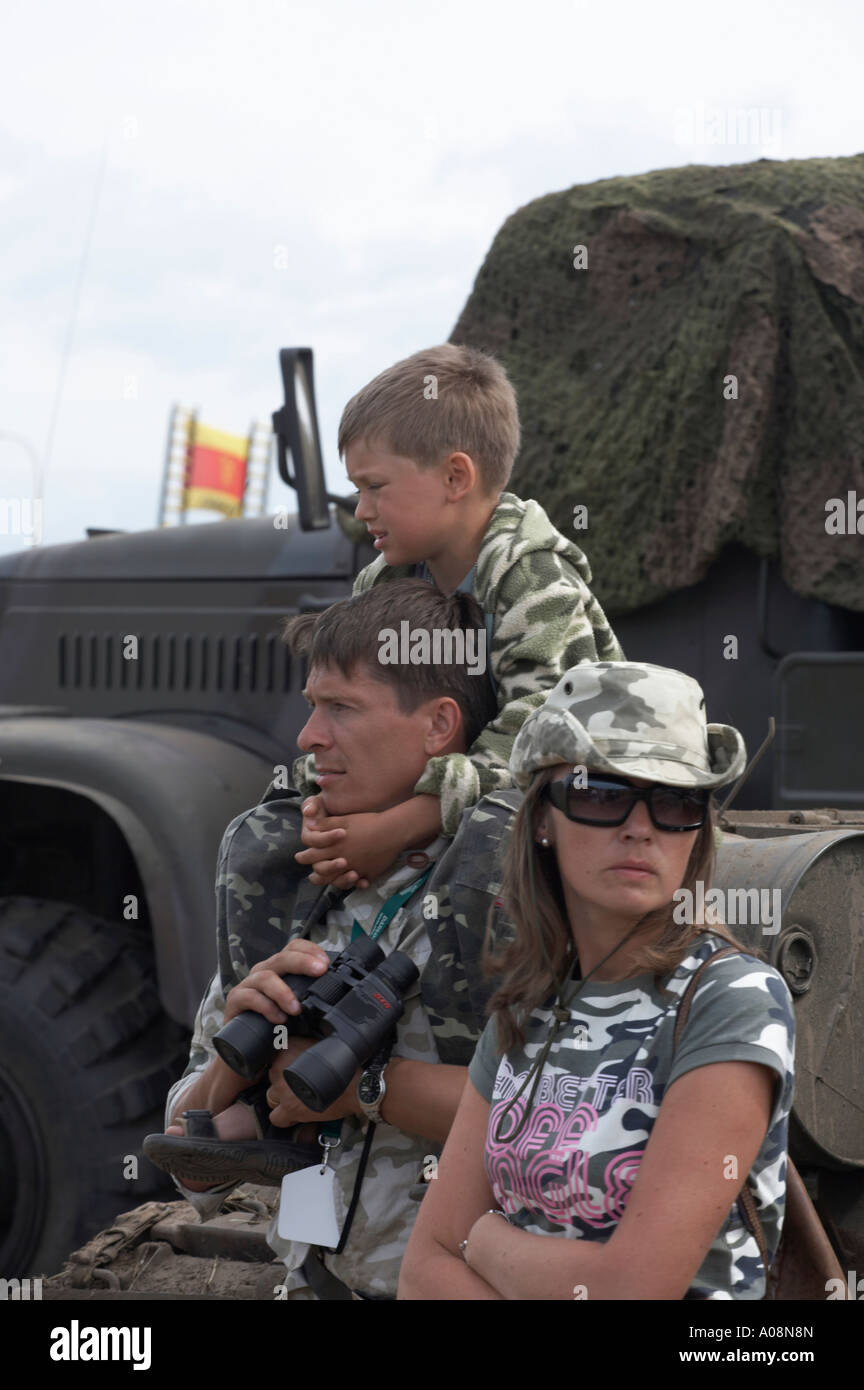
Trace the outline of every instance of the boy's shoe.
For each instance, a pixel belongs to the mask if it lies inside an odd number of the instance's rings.
[[[214,1131],[214,1137],[198,1137],[155,1134],[147,1136],[143,1143],[143,1151],[150,1161],[182,1182],[207,1183],[215,1187],[231,1183],[248,1182],[263,1186],[280,1186],[283,1175],[321,1162],[321,1149],[314,1145],[301,1145],[288,1140],[255,1140],[235,1141],[219,1140]]]
[[[253,1109],[259,1138],[244,1140],[219,1139],[211,1112],[204,1110],[185,1111],[179,1121],[187,1132],[182,1136],[159,1133],[147,1136],[143,1142],[143,1151],[150,1161],[182,1182],[207,1183],[214,1187],[237,1182],[248,1182],[263,1186],[280,1186],[283,1175],[321,1162],[321,1148],[315,1143],[299,1143],[291,1138],[295,1127],[281,1129],[271,1125],[262,1087],[243,1098]]]

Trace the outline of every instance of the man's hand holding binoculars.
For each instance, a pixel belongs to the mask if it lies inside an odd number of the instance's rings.
[[[314,978],[324,974],[331,960],[322,948],[303,938],[291,943],[275,955],[255,965],[246,978],[226,995],[225,1023],[248,1009],[260,1013],[276,1026],[285,1023],[288,1015],[297,1016],[301,1011],[301,1006],[290,988],[281,977],[288,974],[307,974]],[[299,1124],[324,1122],[359,1113],[355,1089],[360,1075],[359,1069],[341,1097],[326,1112],[316,1113],[305,1107],[284,1080],[283,1071],[316,1042],[314,1038],[291,1036],[286,1041],[286,1046],[275,1053],[269,1068],[270,1086],[266,1094],[271,1123],[277,1127],[288,1127]]]
[[[317,1125],[324,1122],[361,1114],[357,1096],[357,1088],[361,1073],[359,1067],[343,1094],[324,1112],[315,1112],[305,1107],[285,1081],[283,1073],[303,1052],[315,1044],[315,1038],[288,1037],[287,1046],[275,1055],[269,1071],[270,1086],[266,1094],[266,1100],[270,1109],[270,1121],[277,1128],[309,1123]],[[315,1136],[300,1135],[301,1140]]]
[[[301,1011],[301,1004],[281,976],[291,974],[301,974],[317,977],[325,973],[331,959],[322,948],[305,939],[292,941],[275,955],[253,966],[246,978],[229,992],[226,998],[224,1018],[225,1023],[247,1010],[258,1012],[275,1025],[285,1023],[288,1015],[297,1016]]]
[[[326,972],[330,958],[321,948],[304,939],[292,942],[275,955],[255,965],[248,976],[226,995],[224,1022],[247,1010],[260,1013],[275,1026],[300,1013],[300,1006],[289,986],[280,978],[284,974],[308,974],[315,979]],[[253,1083],[230,1069],[220,1057],[216,1057],[191,1087],[183,1092],[166,1133],[181,1136],[184,1128],[178,1122],[181,1110],[196,1108],[209,1109],[214,1116],[223,1116],[235,1103],[239,1095]],[[245,1107],[239,1106],[218,1124],[219,1133],[226,1138],[253,1137],[254,1128]],[[270,1071],[279,1078],[281,1098],[283,1088],[296,1107],[304,1109],[284,1084],[281,1072],[274,1071],[280,1059],[276,1056]],[[311,1039],[289,1038],[292,1059],[311,1044]],[[206,1190],[208,1185],[189,1182],[185,1184],[193,1190]],[[287,1125],[298,1122],[278,1117],[273,1123]]]

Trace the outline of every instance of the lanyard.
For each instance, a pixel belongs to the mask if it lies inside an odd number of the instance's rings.
[[[390,896],[379,911],[374,920],[371,930],[367,934],[355,919],[352,925],[352,941],[365,934],[373,941],[377,940],[403,905],[425,882],[431,873],[434,865],[430,865],[419,877],[411,882],[402,890]]]

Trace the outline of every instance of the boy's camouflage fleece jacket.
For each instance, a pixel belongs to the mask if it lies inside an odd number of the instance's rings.
[[[431,759],[414,792],[440,796],[442,827],[446,835],[454,835],[464,811],[493,789],[513,786],[509,763],[513,741],[528,714],[540,705],[568,668],[586,661],[622,661],[625,656],[600,606],[590,589],[591,571],[585,553],[556,530],[539,503],[504,492],[490,520],[476,564],[473,595],[493,621],[489,656],[500,711],[467,752]],[[354,584],[354,594],[364,593],[375,584],[413,575],[414,566],[389,567],[381,556],[360,572]],[[294,785],[306,796],[316,791],[313,755],[296,760],[293,770]]]

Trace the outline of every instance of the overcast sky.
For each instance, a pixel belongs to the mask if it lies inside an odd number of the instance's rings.
[[[13,6],[5,0],[0,36],[0,499],[31,496],[29,450],[46,462],[43,544],[79,539],[87,525],[139,530],[155,526],[171,403],[198,406],[206,423],[240,434],[279,405],[278,349],[296,344],[313,347],[323,445],[331,489],[347,490],[335,443],[340,410],[349,396],[387,364],[449,336],[496,230],[510,213],[537,196],[596,179],[678,165],[853,154],[864,150],[864,11],[849,0],[741,0],[709,5],[693,0],[621,0],[605,6],[575,0],[487,3],[465,0],[294,3],[290,0],[47,0]],[[700,142],[700,116],[741,107],[765,111],[763,146]],[[91,217],[92,233],[50,456],[46,459],[58,381]],[[30,544],[27,536],[0,534],[0,552]],[[273,482],[270,509],[294,496]],[[693,116],[694,141],[685,145],[682,112]]]

